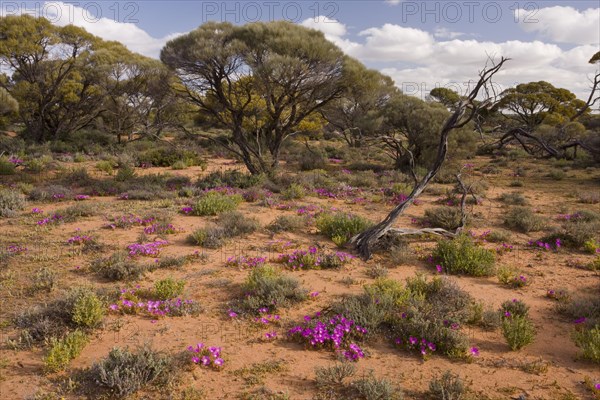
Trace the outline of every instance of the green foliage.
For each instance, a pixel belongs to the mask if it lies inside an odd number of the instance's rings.
[[[57,274],[52,270],[46,267],[44,267],[35,272],[33,279],[32,291],[35,292],[42,291],[51,292],[55,286],[56,282]]]
[[[272,222],[265,228],[272,233],[287,232],[293,232],[298,230],[306,226],[308,222],[307,219],[301,216],[296,216],[280,215]]]
[[[296,183],[293,183],[281,192],[282,195],[285,200],[298,200],[304,198],[306,194],[305,188]]]
[[[332,366],[326,367],[317,367],[315,370],[315,379],[317,387],[322,391],[331,391],[338,390],[344,386],[346,380],[354,375],[356,371],[354,364],[345,362],[347,363],[338,363]]]
[[[219,215],[217,222],[218,227],[223,230],[225,237],[230,238],[244,236],[253,233],[260,227],[259,223],[257,219],[248,217],[241,213],[234,211],[226,212]]]
[[[208,248],[213,249],[219,248],[225,244],[226,234],[224,229],[219,227],[207,227],[198,229],[193,232],[188,236],[187,241],[192,244]]]
[[[306,300],[307,296],[307,291],[303,289],[297,279],[290,276],[282,275],[280,271],[271,266],[265,265],[252,269],[242,287],[242,291],[249,294],[237,303],[242,311],[249,313],[256,313],[258,309],[265,307],[272,311],[276,309],[288,307],[302,301]]]
[[[96,169],[107,174],[108,175],[113,175],[114,171],[114,167],[116,166],[114,162],[109,160],[105,160],[98,162],[96,165]]]
[[[109,257],[93,261],[91,265],[91,270],[97,273],[104,278],[115,281],[119,281],[123,280],[130,281],[139,279],[145,272],[146,268],[143,266],[138,264],[130,258],[126,252],[115,252]]]
[[[163,379],[167,379],[172,370],[173,361],[170,357],[155,351],[147,346],[145,346],[133,352],[127,349],[113,348],[106,358],[93,365],[89,371],[90,381],[101,387],[109,389],[110,392],[120,398],[131,395],[149,384]]]
[[[12,175],[16,173],[16,169],[15,164],[11,163],[6,157],[0,157],[0,176],[5,175]]]
[[[359,399],[368,400],[393,400],[402,398],[401,392],[399,392],[386,378],[377,378],[372,373],[368,375],[352,382],[352,386],[353,386]]]
[[[504,318],[502,322],[502,333],[512,351],[516,351],[528,345],[534,341],[536,332],[532,322],[527,317],[516,315],[514,316]]]
[[[331,214],[323,213],[318,216],[316,220],[316,225],[320,232],[326,236],[332,239],[336,238],[336,244],[341,245],[347,242],[350,238],[368,228],[372,224],[368,220],[356,215],[344,213],[339,213]]]
[[[510,317],[517,316],[522,317],[528,317],[529,307],[525,302],[515,299],[506,301],[501,304],[500,311],[504,317]]]
[[[574,341],[576,345],[580,348],[582,352],[581,357],[585,359],[589,360],[595,363],[600,364],[600,325],[598,325],[593,328],[589,329],[581,329],[575,332],[574,337]]]
[[[163,279],[156,282],[154,286],[154,294],[158,300],[167,300],[175,298],[181,295],[183,292],[185,284],[185,281],[181,280],[175,280],[169,277],[170,278]]]
[[[22,194],[17,192],[13,190],[4,189],[0,189],[0,217],[11,217],[16,215],[16,212],[21,210],[25,207],[26,203],[26,199]]]
[[[527,199],[525,197],[522,193],[503,193],[499,198],[499,200],[506,204],[512,205],[523,206],[527,205],[528,203]]]
[[[528,233],[534,231],[538,231],[544,229],[546,225],[546,221],[541,217],[537,215],[528,207],[514,207],[506,214],[505,223],[509,228],[517,230],[524,233]]]
[[[231,211],[236,209],[237,207],[243,200],[240,195],[228,195],[216,192],[208,192],[197,201],[193,206],[193,215],[200,216],[217,215],[226,211]]]
[[[71,296],[74,300],[71,315],[72,322],[80,327],[87,328],[93,328],[98,326],[101,322],[105,313],[105,306],[94,292],[85,290],[77,291]]]
[[[264,176],[260,175],[249,175],[236,170],[230,170],[226,171],[216,171],[211,173],[197,182],[196,186],[201,189],[211,189],[225,186],[243,189],[246,189],[258,185],[264,181]]]
[[[462,225],[462,214],[460,208],[447,206],[437,207],[438,208],[428,209],[425,212],[425,220],[429,222],[433,227],[437,227],[449,230],[455,230]]]
[[[479,245],[468,235],[460,235],[452,240],[443,240],[439,241],[433,253],[433,257],[436,263],[440,264],[445,271],[452,274],[463,274],[475,276],[489,276],[494,273],[495,259],[495,255],[493,251],[485,249]]]
[[[449,369],[440,376],[435,377],[430,381],[429,388],[429,394],[433,399],[446,400],[458,400],[462,399],[466,391],[465,385],[459,375],[452,373]]]
[[[64,370],[68,365],[70,361],[78,356],[88,342],[88,338],[85,333],[77,330],[68,334],[63,339],[58,339],[52,338],[50,341],[50,349],[44,360],[45,369],[50,372],[56,372]]]

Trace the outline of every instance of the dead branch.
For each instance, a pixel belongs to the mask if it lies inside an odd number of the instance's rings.
[[[373,248],[379,239],[389,232],[393,224],[425,189],[430,182],[440,170],[446,158],[448,147],[448,137],[453,130],[463,127],[472,120],[479,111],[489,106],[493,99],[487,99],[479,103],[475,101],[481,89],[486,87],[490,84],[493,77],[502,67],[508,59],[502,57],[499,62],[483,69],[479,75],[479,79],[467,97],[460,101],[454,112],[448,118],[442,127],[435,161],[430,169],[420,181],[416,184],[408,197],[391,211],[385,219],[371,228],[353,237],[349,242],[355,245],[361,257],[366,261],[371,258]]]

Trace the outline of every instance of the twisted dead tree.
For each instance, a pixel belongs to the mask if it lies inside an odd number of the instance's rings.
[[[392,210],[384,220],[371,228],[353,237],[350,241],[357,249],[362,259],[367,260],[371,258],[372,250],[378,241],[388,233],[403,235],[437,234],[451,237],[461,232],[462,226],[455,233],[439,228],[409,229],[392,229],[393,224],[425,189],[433,178],[438,174],[445,161],[448,150],[448,138],[452,131],[465,126],[482,110],[490,108],[495,100],[495,94],[491,85],[492,78],[503,66],[508,59],[503,57],[498,63],[493,62],[490,67],[485,67],[479,74],[479,79],[469,94],[458,103],[456,108],[441,128],[439,142],[436,157],[430,169],[420,180],[415,179],[415,185],[407,198]],[[463,226],[465,217],[464,209],[467,193],[459,175],[457,177],[463,190],[461,205],[463,212]],[[475,101],[481,91],[487,98],[483,101]],[[413,168],[413,180],[416,176]]]

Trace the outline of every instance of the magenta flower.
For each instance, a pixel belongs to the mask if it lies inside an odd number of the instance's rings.
[[[201,360],[197,357],[192,357],[192,359],[191,359],[193,363],[198,364],[200,361]]]
[[[578,324],[585,323],[587,319],[584,317],[580,317],[582,318],[579,318],[572,322],[575,324]]]
[[[214,365],[218,366],[222,366],[224,362],[225,361],[221,358],[216,358],[213,363],[214,363]]]
[[[442,273],[443,270],[441,265],[437,264],[439,265],[436,265],[436,269],[438,273]]]
[[[471,347],[470,351],[471,355],[475,357],[479,356],[480,352],[479,354],[479,349],[476,347]]]
[[[310,293],[310,296],[314,298],[315,297],[319,296],[319,292],[315,291],[315,292]]]
[[[202,365],[207,366],[210,364],[210,358],[207,356],[203,356],[201,359],[201,361]]]
[[[118,305],[116,304],[111,304],[109,307],[110,309],[114,311],[118,310]]]
[[[229,317],[234,318],[235,318],[239,315],[237,313],[230,309],[228,312]]]

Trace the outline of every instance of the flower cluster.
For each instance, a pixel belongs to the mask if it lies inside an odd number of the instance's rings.
[[[359,326],[352,320],[346,318],[341,315],[338,315],[328,320],[323,321],[319,320],[320,313],[317,313],[314,319],[309,316],[304,317],[305,323],[294,327],[288,331],[288,335],[315,348],[324,348],[324,347],[336,349],[345,348],[349,341],[355,338],[362,338],[367,332],[366,328]]]
[[[16,166],[22,165],[24,161],[23,160],[18,158],[15,156],[11,156],[8,160],[8,161]]]
[[[147,256],[157,256],[160,252],[160,248],[168,244],[167,241],[158,240],[153,242],[143,244],[137,243],[132,244],[127,247],[130,256],[140,256],[138,255]]]
[[[198,364],[207,367],[212,367],[216,369],[220,369],[223,365],[224,361],[221,357],[221,347],[207,347],[202,343],[198,343],[195,347],[190,345],[187,349],[191,352],[196,354],[190,359],[194,364]]]
[[[65,195],[62,193],[56,193],[52,195],[52,199],[55,200],[60,200],[64,199]]]
[[[26,247],[19,245],[9,245],[7,248],[8,253],[13,255],[26,253],[28,249]]]
[[[253,268],[264,265],[267,259],[266,257],[252,257],[238,256],[234,256],[228,258],[226,262],[226,266],[230,267],[234,267],[242,269]]]
[[[514,248],[513,245],[508,244],[506,243],[502,243],[496,250],[497,254],[511,253]]]
[[[144,228],[144,233],[147,234],[173,234],[177,232],[177,229],[171,224],[153,224]]]
[[[55,214],[50,217],[45,218],[37,222],[37,225],[42,226],[46,226],[44,225],[59,223],[63,218],[63,217],[57,214]]]
[[[68,244],[77,245],[84,244],[84,243],[89,241],[92,240],[92,237],[87,235],[77,235],[68,239],[67,242]]]
[[[33,208],[31,212],[33,213],[31,214],[41,214],[43,213],[43,209],[42,211],[41,209],[36,207],[37,208]]]
[[[192,300],[185,300],[180,298],[176,298],[167,300],[151,300],[141,301],[136,295],[134,289],[129,290],[123,289],[118,303],[111,304],[108,308],[112,311],[125,313],[129,314],[146,313],[152,316],[158,317],[165,316],[181,316],[193,314],[197,314],[200,308],[198,304]]]
[[[511,286],[519,288],[526,286],[530,283],[528,279],[523,275],[518,275],[520,276],[515,276],[511,283]]]
[[[127,229],[135,225],[139,225],[146,226],[153,223],[155,221],[155,217],[151,217],[143,219],[130,214],[127,215],[125,215],[118,217],[114,217],[110,219],[108,224],[104,227],[112,229],[121,228]]]
[[[186,206],[181,208],[180,212],[187,215],[193,212],[193,207],[189,206]]]
[[[420,338],[413,336],[409,336],[408,340],[403,340],[399,338],[394,341],[396,345],[407,349],[413,351],[417,350],[422,356],[424,358],[428,357],[431,353],[436,351],[436,346],[433,342],[429,342],[426,338]]]
[[[79,201],[81,201],[86,200],[90,198],[90,196],[81,194],[74,196],[74,200]]]
[[[560,238],[557,238],[553,244],[541,241],[532,241],[528,242],[528,245],[539,248],[549,251],[553,249],[559,249],[562,245]]]
[[[256,323],[265,325],[272,324],[278,324],[281,319],[279,315],[275,315],[267,314],[268,313],[268,309],[266,308],[262,308],[257,311],[262,315],[260,317],[256,317],[254,320]]]
[[[311,204],[297,208],[296,213],[299,215],[304,215],[312,217],[314,217],[324,211],[322,207],[320,207],[316,205]]]
[[[554,290],[551,289],[547,291],[546,296],[547,297],[551,299],[563,302],[566,301],[570,300],[571,297],[567,290],[562,289]]]
[[[357,345],[353,343],[352,343],[348,346],[348,350],[344,351],[343,354],[346,359],[352,361],[357,361],[361,358],[362,358],[366,357],[362,349]]]

